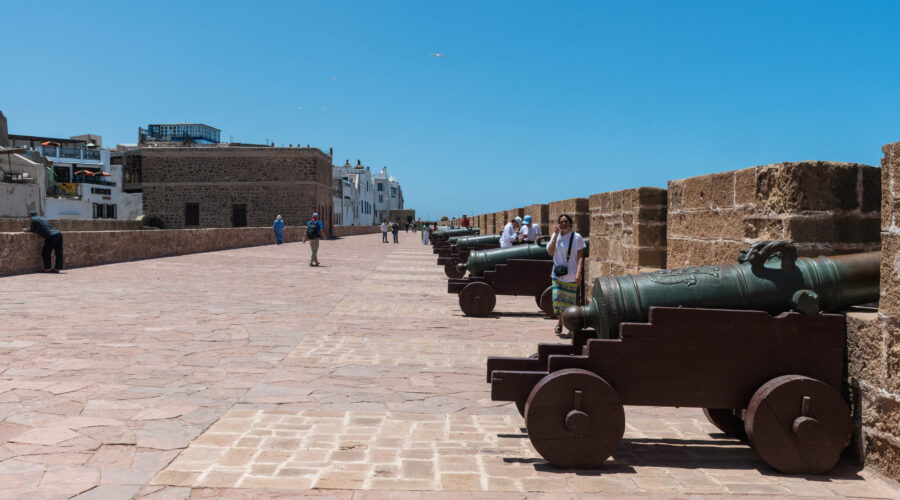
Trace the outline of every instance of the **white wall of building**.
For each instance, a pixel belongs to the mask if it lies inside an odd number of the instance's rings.
[[[33,210],[42,213],[43,209],[41,203],[42,186],[38,184],[24,184],[0,182],[0,217],[26,217],[29,211]]]
[[[374,188],[370,169],[364,168],[360,165],[350,167],[349,162],[341,167],[333,167],[333,179],[340,179],[340,197],[333,196],[335,213],[341,214],[341,225],[372,225],[375,220],[374,206],[372,200],[372,195]]]

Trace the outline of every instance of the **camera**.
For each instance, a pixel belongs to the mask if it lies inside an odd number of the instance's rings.
[[[559,265],[554,267],[554,272],[558,278],[567,275],[568,273],[568,269],[567,265]]]

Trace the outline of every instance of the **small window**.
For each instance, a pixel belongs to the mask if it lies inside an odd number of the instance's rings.
[[[185,226],[199,226],[199,203],[187,203],[185,206]]]
[[[232,219],[233,227],[247,227],[247,215],[246,204],[233,204],[233,210]]]
[[[379,195],[379,203],[383,203],[383,195]]]
[[[380,191],[384,191],[384,185],[380,183],[377,186],[377,190]]]

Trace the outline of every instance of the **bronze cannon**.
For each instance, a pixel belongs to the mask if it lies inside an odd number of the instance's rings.
[[[564,468],[591,468],[601,465],[617,448],[625,431],[624,405],[689,407],[702,408],[710,421],[728,436],[742,438],[772,467],[787,474],[818,474],[831,469],[850,440],[853,420],[841,393],[846,329],[845,316],[826,312],[878,299],[880,252],[833,257],[797,258],[795,248],[787,242],[761,242],[742,254],[739,264],[695,267],[666,271],[641,279],[642,274],[616,278],[603,277],[595,281],[593,305],[567,311],[567,321],[599,326],[574,332],[571,344],[539,344],[537,354],[529,358],[489,357],[486,370],[494,401],[515,401],[535,449],[553,465]]]

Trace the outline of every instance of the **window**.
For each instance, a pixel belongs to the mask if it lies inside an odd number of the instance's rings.
[[[233,210],[232,221],[233,227],[247,227],[247,213],[245,204],[233,204]]]
[[[185,203],[185,226],[199,226],[199,203]]]
[[[379,195],[379,203],[383,203],[383,195]]]
[[[384,191],[384,185],[380,183],[378,183],[377,188],[378,191]]]
[[[392,198],[396,198],[397,196],[397,188],[395,187],[391,187],[391,196]]]

